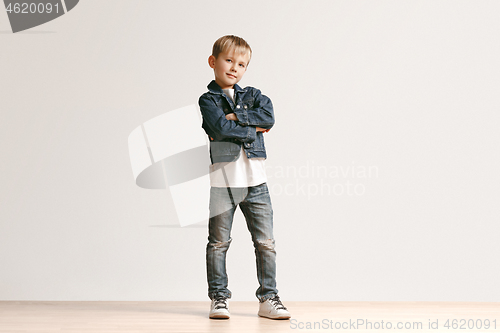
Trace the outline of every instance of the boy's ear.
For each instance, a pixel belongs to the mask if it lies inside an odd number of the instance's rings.
[[[215,60],[216,60],[214,56],[212,55],[210,55],[208,59],[209,66],[212,68],[216,67],[215,66]]]

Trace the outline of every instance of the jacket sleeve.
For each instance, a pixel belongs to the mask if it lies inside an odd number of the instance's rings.
[[[237,117],[239,122],[243,125],[250,126],[256,126],[268,129],[273,128],[275,121],[273,107],[271,100],[266,96],[262,94],[260,90],[254,88],[254,103],[246,109],[242,107],[235,109],[234,113],[235,113]]]
[[[214,101],[203,94],[199,99],[199,105],[203,118],[204,122],[209,128],[211,133],[208,133],[207,129],[204,130],[210,135],[213,134],[216,140],[231,139],[237,139],[245,143],[252,143],[256,138],[256,131],[255,127],[249,126],[241,126],[238,122],[226,119],[226,116],[220,107],[218,107]]]

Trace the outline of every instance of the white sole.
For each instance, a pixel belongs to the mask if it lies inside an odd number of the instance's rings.
[[[229,319],[230,317],[230,315],[222,313],[217,313],[209,315],[209,318],[214,319]]]
[[[261,317],[272,319],[289,319],[292,317],[288,315],[277,316],[275,317],[264,315],[263,315],[259,313],[258,315]]]

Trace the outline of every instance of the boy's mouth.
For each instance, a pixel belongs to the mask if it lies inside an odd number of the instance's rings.
[[[231,78],[236,79],[236,76],[235,76],[231,74],[227,74],[227,76],[229,76]]]

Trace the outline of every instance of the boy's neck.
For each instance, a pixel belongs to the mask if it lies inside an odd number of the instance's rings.
[[[234,89],[234,85],[224,87],[216,78],[215,81],[219,86],[220,87],[224,90],[225,89]]]

